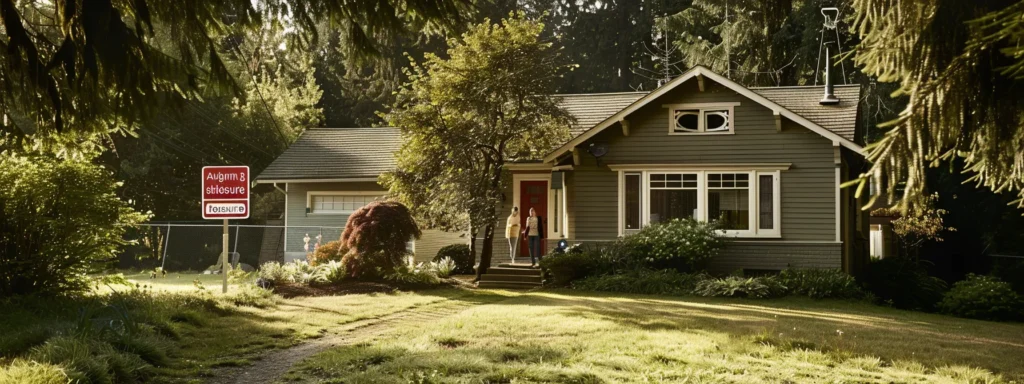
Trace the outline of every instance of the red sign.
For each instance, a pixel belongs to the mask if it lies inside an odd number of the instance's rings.
[[[245,219],[249,217],[249,193],[250,179],[248,166],[207,166],[202,168],[203,188],[202,197],[203,219]]]

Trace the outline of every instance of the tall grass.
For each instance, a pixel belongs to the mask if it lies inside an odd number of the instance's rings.
[[[242,289],[234,295],[215,298],[210,292],[203,290],[187,293],[155,293],[143,286],[131,285],[109,293],[71,297],[17,297],[0,301],[0,375],[0,384],[15,383],[133,383],[151,381],[158,368],[173,366],[172,354],[182,340],[180,325],[203,326],[204,319],[233,313],[235,305],[265,307],[275,305],[271,292],[255,287]]]

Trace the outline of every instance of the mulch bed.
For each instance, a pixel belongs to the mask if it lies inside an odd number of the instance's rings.
[[[351,294],[386,293],[391,293],[400,290],[418,290],[444,288],[448,287],[475,288],[475,284],[459,279],[451,278],[443,280],[440,285],[432,286],[405,286],[401,287],[381,282],[350,281],[337,284],[312,286],[300,284],[288,283],[278,284],[273,287],[273,291],[284,298],[319,296],[335,296]]]

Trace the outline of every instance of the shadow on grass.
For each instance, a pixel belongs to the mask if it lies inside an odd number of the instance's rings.
[[[366,343],[335,348],[301,364],[284,377],[284,381],[300,381],[321,380],[325,382],[348,383],[385,383],[436,382],[442,378],[456,378],[462,381],[492,383],[535,382],[582,383],[601,383],[606,382],[593,373],[578,369],[565,367],[571,362],[562,350],[537,343],[510,342],[502,346],[482,348],[460,346],[455,348],[444,346],[444,351],[417,351],[394,347],[379,347]]]
[[[768,300],[632,295],[556,290],[532,293],[501,303],[507,305],[544,306],[555,307],[554,313],[571,318],[589,318],[647,331],[719,332],[747,342],[839,353],[874,356],[886,361],[904,360],[918,362],[933,367],[952,365],[966,365],[985,368],[1017,380],[1024,379],[1024,323],[1000,323],[963,319],[940,315],[891,309],[860,302],[790,298]]]

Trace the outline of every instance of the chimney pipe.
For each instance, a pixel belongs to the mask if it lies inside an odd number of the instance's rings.
[[[825,82],[824,95],[819,103],[822,105],[832,105],[840,103],[840,99],[834,95],[834,90],[833,81],[831,73],[831,56],[829,50],[828,44],[826,44]]]

